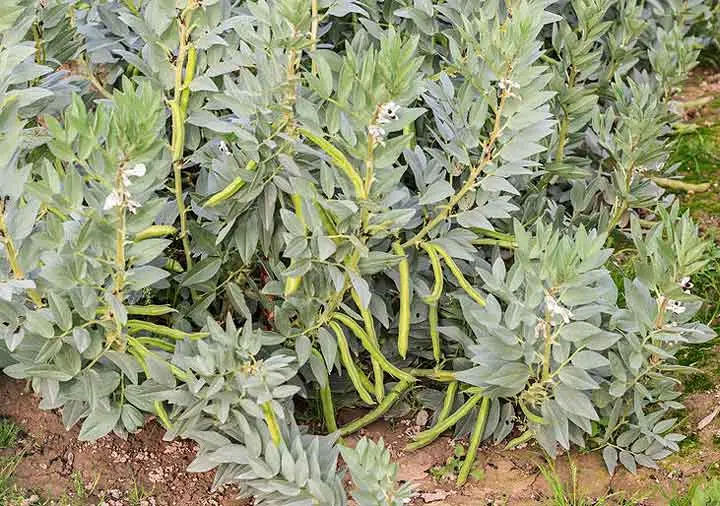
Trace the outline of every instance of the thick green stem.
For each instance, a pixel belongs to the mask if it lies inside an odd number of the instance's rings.
[[[191,29],[190,23],[193,11],[197,6],[194,2],[190,2],[181,15],[179,21],[179,45],[178,54],[175,66],[175,83],[173,99],[170,103],[172,118],[172,139],[171,150],[173,163],[174,187],[180,222],[180,233],[186,264],[186,270],[192,267],[192,255],[188,233],[187,212],[184,201],[182,182],[182,173],[184,148],[186,131],[185,125],[189,100],[189,85],[194,76],[197,58],[197,50],[188,46]],[[185,74],[183,81],[183,70]]]
[[[343,436],[353,433],[375,421],[388,411],[406,390],[411,387],[413,383],[404,381],[400,381],[384,398],[382,402],[378,406],[361,417],[346,425],[340,429],[340,434]]]
[[[553,338],[551,326],[549,322],[550,315],[546,310],[545,321],[543,322],[544,342],[544,346],[542,370],[542,377],[544,381],[549,379],[551,377],[550,372]]]
[[[482,440],[487,420],[490,404],[490,399],[486,396],[482,401],[478,414],[475,425],[473,429],[467,453],[464,461],[460,469],[457,480],[457,485],[460,486],[464,485],[474,464],[478,448]]]
[[[311,0],[311,15],[312,19],[311,24],[311,30],[310,34],[311,38],[311,50],[314,55],[317,48],[317,39],[319,24],[319,19],[318,0]],[[311,70],[314,75],[317,75],[318,71],[317,65],[315,59],[313,59]]]

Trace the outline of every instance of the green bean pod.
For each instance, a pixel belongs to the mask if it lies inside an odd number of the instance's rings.
[[[176,234],[177,230],[174,226],[168,225],[153,225],[135,234],[134,239],[136,241],[141,241],[146,239],[164,237],[169,235],[171,236]]]
[[[138,361],[143,369],[145,375],[149,378],[151,377],[150,372],[146,364],[144,357],[148,355],[148,354],[153,355],[161,361],[165,362],[172,374],[182,382],[187,382],[188,378],[187,373],[175,365],[157,356],[146,347],[141,339],[153,339],[151,338],[140,338],[128,337],[128,343],[129,347],[128,352],[134,356]]]
[[[351,182],[358,197],[362,200],[366,200],[367,198],[362,178],[361,177],[342,152],[325,139],[304,128],[298,128],[298,132],[307,138],[325,152],[336,166],[340,169]]]
[[[369,308],[362,306],[359,296],[353,288],[351,294],[354,301],[363,319],[365,330],[368,336],[375,344],[379,348],[377,337],[375,332],[374,321]],[[371,363],[373,368],[374,384],[373,390],[378,401],[382,401],[385,393],[384,388],[383,370],[378,361],[374,359],[371,359]]]
[[[441,345],[438,325],[439,327],[438,308],[437,303],[434,302],[428,305],[428,315],[429,331],[431,339],[433,354],[436,364],[439,364],[441,360]]]
[[[276,447],[281,445],[282,439],[280,428],[271,405],[270,401],[262,403],[262,408],[265,420],[269,430],[271,438]]]
[[[521,409],[525,415],[527,419],[537,424],[544,425],[548,423],[545,419],[538,415],[532,412],[526,405],[523,400],[519,399],[518,403]]]
[[[239,177],[237,177],[228,184],[225,188],[214,194],[203,204],[203,207],[213,207],[229,199],[245,186],[245,180]],[[247,162],[245,169],[247,171],[252,171],[257,167],[257,163],[254,159]]]
[[[485,300],[467,280],[453,259],[439,246],[433,243],[432,248],[436,250],[442,257],[458,283],[459,286],[474,300],[481,306],[485,306]]]
[[[360,326],[348,316],[341,313],[334,313],[332,318],[342,323],[349,328],[360,341],[365,349],[370,353],[371,357],[376,359],[387,373],[400,380],[412,383],[416,381],[415,377],[401,370],[388,361],[378,348],[368,337]]]
[[[376,404],[366,389],[361,380],[355,363],[351,354],[350,349],[342,329],[338,323],[331,321],[329,324],[336,336],[342,364],[345,368],[352,383],[362,400],[366,403],[371,405]]]
[[[400,397],[412,384],[411,382],[400,381],[388,394],[378,406],[363,416],[340,428],[340,434],[343,436],[353,433],[375,421],[388,411]]]
[[[444,281],[441,260],[433,246],[425,243],[424,242],[421,246],[428,254],[434,274],[434,283],[433,288],[430,294],[424,298],[425,302],[429,304],[435,303],[439,300],[442,293]]]
[[[153,406],[156,414],[166,429],[171,430],[172,426],[171,422],[162,402],[160,401],[154,401]]]
[[[177,310],[169,306],[163,305],[131,305],[129,306],[125,306],[126,310],[129,315],[156,316],[166,315],[167,314],[177,312]]]
[[[292,295],[298,290],[301,285],[302,281],[302,277],[298,276],[288,276],[285,281],[283,295],[285,298],[289,298]]]
[[[362,369],[358,368],[357,370],[359,378],[361,383],[368,392],[370,392],[374,391],[374,385]]]
[[[127,350],[129,354],[133,356],[141,367],[145,376],[149,378],[150,376],[149,370],[145,361],[143,352],[131,345]]]
[[[330,385],[328,380],[325,386],[320,388],[320,397],[323,415],[327,431],[330,433],[336,432],[338,429],[336,420],[334,407]]]
[[[481,442],[484,433],[490,406],[490,399],[484,396],[479,410],[475,425],[472,432],[471,437],[465,459],[459,471],[457,481],[458,486],[464,485],[474,464],[478,448]]]
[[[136,341],[146,347],[151,346],[162,350],[170,353],[174,352],[175,348],[174,344],[160,339],[147,337],[137,337]]]
[[[184,272],[184,270],[182,266],[177,260],[169,258],[170,259],[167,259],[163,267],[164,269],[169,271],[172,272],[180,273]]]
[[[442,407],[440,411],[438,416],[437,423],[442,422],[449,414],[454,404],[455,399],[458,391],[459,384],[457,380],[450,382],[446,391]]]
[[[442,434],[446,430],[453,426],[469,413],[472,409],[483,397],[482,393],[477,393],[471,397],[454,413],[427,430],[416,434],[414,442],[406,446],[406,450],[414,450],[425,446],[430,443]]]
[[[185,69],[185,75],[183,83],[183,87],[180,98],[180,107],[184,116],[187,112],[190,95],[190,84],[194,78],[197,64],[197,48],[193,46],[188,48],[187,61]]]
[[[152,323],[139,320],[128,320],[127,324],[128,332],[133,333],[140,331],[145,331],[177,340],[183,340],[187,337],[191,340],[199,340],[209,336],[209,332],[187,332]]]
[[[523,434],[509,441],[505,447],[505,451],[506,450],[512,449],[530,440],[535,436],[535,432],[532,430],[526,430]]]
[[[393,251],[395,254],[403,257],[399,264],[399,285],[400,305],[398,325],[398,338],[397,342],[399,355],[404,359],[407,354],[409,343],[410,313],[410,285],[409,264],[404,250],[398,241],[393,244]]]

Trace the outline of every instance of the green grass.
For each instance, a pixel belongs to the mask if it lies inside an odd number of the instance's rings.
[[[20,506],[28,504],[35,506],[88,506],[90,497],[95,486],[87,487],[80,474],[76,472],[72,474],[73,488],[72,495],[67,494],[62,497],[53,499],[41,498],[32,491],[23,489],[16,484],[14,478],[15,471],[23,456],[23,448],[17,448],[18,438],[22,431],[19,426],[6,419],[0,419],[0,449],[15,449],[14,455],[0,456],[0,506]],[[146,497],[142,488],[137,486],[129,495],[129,506],[139,506],[141,500]]]
[[[582,494],[578,486],[577,468],[572,459],[569,460],[570,478],[570,482],[566,485],[559,475],[552,461],[548,461],[548,464],[539,466],[542,474],[547,483],[550,490],[550,494],[548,506],[608,506],[611,504],[625,506],[632,506],[642,503],[634,499],[627,499],[616,493],[597,498],[591,498]]]
[[[669,502],[669,506],[720,506],[720,479],[714,478],[709,480],[705,480],[698,482],[691,486],[688,492],[671,498]]]
[[[16,446],[17,440],[21,432],[21,428],[9,420],[2,418],[0,421],[0,449],[13,448]]]
[[[678,173],[684,175],[686,181],[694,183],[714,183],[720,180],[720,124],[709,126],[693,126],[675,136],[673,152],[667,164],[678,164]],[[720,239],[720,229],[718,223],[712,220],[720,217],[720,193],[718,187],[712,186],[709,191],[691,194],[685,194],[681,196],[683,205],[690,210],[694,217],[704,223],[706,235],[710,238],[716,240]]]

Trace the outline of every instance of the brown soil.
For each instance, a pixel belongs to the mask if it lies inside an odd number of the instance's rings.
[[[211,494],[212,473],[192,474],[184,472],[195,452],[194,446],[186,442],[162,442],[164,430],[152,421],[140,432],[124,441],[114,436],[107,436],[94,443],[77,442],[77,429],[65,431],[58,413],[39,410],[34,395],[25,392],[23,383],[3,377],[0,381],[0,416],[9,417],[23,427],[25,435],[19,447],[25,451],[15,473],[15,481],[20,487],[35,491],[42,496],[54,497],[73,492],[78,476],[91,492],[86,504],[97,504],[102,497],[111,506],[129,506],[128,497],[135,485],[141,487],[148,496],[142,506],[240,506],[248,503],[235,499],[236,491],[229,489]],[[376,422],[360,432],[354,439],[363,435],[375,439],[383,438],[400,468],[399,479],[415,483],[417,494],[412,503],[417,506],[425,504],[468,506],[499,505],[525,506],[547,504],[550,496],[547,485],[537,466],[546,463],[540,450],[533,447],[507,451],[495,446],[486,446],[480,450],[476,463],[479,479],[472,479],[462,488],[455,487],[452,473],[439,478],[433,477],[429,471],[444,464],[453,453],[454,441],[445,437],[418,451],[406,452],[402,449],[420,427],[409,419],[391,424],[384,421]],[[607,474],[599,454],[574,452],[571,457],[578,470],[578,495],[594,498],[609,496],[619,505],[623,499],[631,499],[642,505],[664,505],[671,494],[687,487],[693,479],[718,466],[720,462],[720,450],[714,443],[715,434],[720,434],[720,415],[697,434],[698,448],[663,461],[659,470],[640,469],[636,476],[620,468],[612,478]],[[689,410],[686,426],[690,431],[720,403],[720,391],[692,395],[686,400]],[[554,464],[566,484],[571,482],[567,456],[562,456]]]
[[[720,95],[720,74],[716,69],[698,68],[691,73],[682,90],[674,99],[685,104],[685,108],[683,114],[685,120],[707,125],[711,125],[720,118],[720,104],[717,99]]]
[[[80,479],[90,495],[85,502],[96,505],[102,498],[110,506],[128,506],[128,496],[136,486],[147,494],[144,506],[239,506],[246,503],[232,499],[237,495],[232,489],[211,493],[212,473],[196,474],[186,473],[185,469],[194,457],[195,447],[186,441],[163,442],[164,429],[152,422],[136,435],[130,435],[126,442],[112,434],[92,443],[77,441],[78,428],[66,432],[58,413],[40,410],[37,406],[39,400],[25,390],[25,384],[0,376],[0,416],[9,418],[22,427],[25,433],[18,447],[23,454],[14,476],[16,485],[36,492],[45,497],[58,497],[76,490],[75,480]]]
[[[419,506],[425,504],[468,506],[500,505],[525,506],[547,505],[551,497],[548,486],[539,469],[538,465],[547,465],[543,452],[534,447],[505,451],[500,447],[487,445],[481,449],[476,460],[476,470],[480,471],[480,479],[470,481],[461,488],[455,487],[453,474],[437,479],[428,474],[434,467],[443,465],[452,453],[455,442],[447,438],[441,438],[429,446],[414,452],[404,452],[403,448],[418,427],[405,421],[392,426],[386,422],[376,422],[360,433],[374,439],[383,438],[400,468],[400,479],[415,482],[418,495],[412,504]],[[641,468],[635,476],[620,467],[612,478],[607,472],[599,454],[573,452],[570,458],[577,468],[577,497],[599,498],[608,496],[611,504],[622,504],[622,500],[631,500],[634,504],[652,506],[666,505],[670,496],[687,488],[691,482],[720,464],[720,449],[713,444],[714,435],[720,432],[720,415],[697,434],[699,449],[666,459],[658,470]],[[698,422],[720,404],[720,393],[716,391],[688,396],[687,431],[693,432]],[[572,494],[569,461],[567,455],[557,458],[554,466],[566,485],[567,492]]]

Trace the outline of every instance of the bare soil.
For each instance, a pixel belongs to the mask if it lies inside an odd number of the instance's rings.
[[[15,472],[15,483],[44,497],[55,497],[74,492],[78,478],[91,492],[84,503],[95,505],[103,499],[111,506],[130,506],[129,497],[136,486],[146,492],[143,506],[244,506],[248,503],[234,498],[238,493],[232,488],[211,494],[212,473],[194,474],[184,472],[196,451],[193,444],[186,442],[163,442],[164,429],[151,420],[141,432],[125,441],[111,435],[92,443],[77,441],[77,429],[65,432],[59,413],[39,410],[36,397],[25,391],[25,384],[3,377],[0,381],[0,416],[11,418],[24,428],[25,435],[19,446],[24,455]],[[354,439],[365,436],[375,439],[383,438],[400,468],[399,479],[415,483],[417,494],[411,504],[419,506],[425,504],[466,506],[499,505],[527,506],[547,504],[550,492],[538,466],[547,463],[539,448],[529,447],[508,451],[495,446],[483,446],[476,461],[476,479],[471,479],[463,488],[456,488],[452,472],[436,478],[430,471],[441,467],[452,455],[456,442],[445,436],[419,451],[409,452],[402,450],[415,432],[421,429],[412,419],[393,423],[379,421],[362,430]],[[720,448],[715,443],[716,434],[720,434],[720,415],[692,438],[697,440],[689,450],[663,461],[660,470],[640,469],[636,476],[620,468],[612,478],[607,474],[599,454],[573,452],[571,458],[578,469],[578,495],[593,498],[611,496],[610,500],[620,505],[624,499],[643,505],[664,505],[671,494],[685,489],[695,478],[717,468],[720,461]],[[699,421],[720,404],[720,392],[714,391],[688,396],[686,430],[693,432]],[[561,456],[554,465],[567,484],[571,482],[567,456]]]
[[[129,498],[134,489],[145,491],[144,506],[239,506],[247,503],[233,499],[237,494],[232,489],[211,493],[212,473],[196,474],[186,473],[185,469],[195,456],[194,445],[185,441],[163,442],[164,428],[151,421],[137,435],[130,435],[126,441],[111,435],[92,443],[77,441],[78,427],[66,432],[58,412],[42,411],[37,407],[39,400],[25,390],[25,383],[0,376],[0,416],[13,420],[24,429],[24,436],[17,449],[23,456],[16,469],[14,477],[17,485],[37,493],[42,497],[57,497],[67,494],[71,496],[78,487],[76,480],[81,480],[80,488],[84,488],[90,496],[79,503],[96,504],[102,499],[110,506],[129,506]]]

